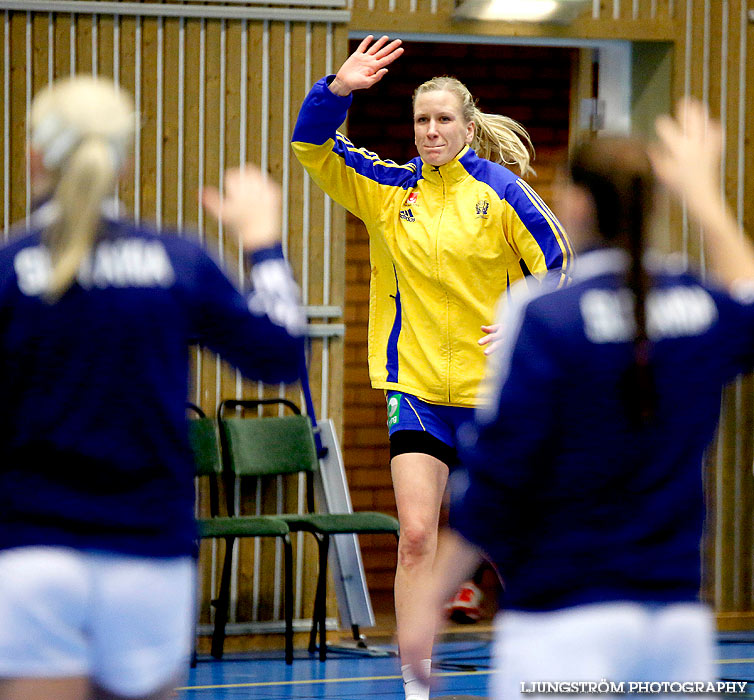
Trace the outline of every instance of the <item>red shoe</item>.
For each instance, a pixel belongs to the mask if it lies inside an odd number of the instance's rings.
[[[453,599],[448,605],[449,614],[451,619],[457,623],[468,624],[477,622],[481,616],[481,612],[480,608],[483,597],[481,590],[472,582],[466,582],[458,591]]]

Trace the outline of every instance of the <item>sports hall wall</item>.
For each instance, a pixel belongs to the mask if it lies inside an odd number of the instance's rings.
[[[454,0],[344,0],[274,3],[154,1],[150,2],[22,0],[0,2],[0,69],[3,134],[0,210],[6,237],[10,223],[25,216],[31,204],[25,148],[27,111],[32,93],[50,80],[78,70],[113,76],[134,93],[143,119],[132,172],[119,194],[137,216],[203,239],[236,278],[243,272],[238,248],[223,230],[204,220],[196,196],[200,182],[220,184],[224,168],[247,159],[262,163],[284,187],[285,245],[317,335],[311,342],[310,367],[315,404],[320,415],[333,418],[339,432],[351,405],[343,403],[343,320],[346,280],[345,217],[306,178],[288,149],[289,135],[307,88],[317,77],[333,70],[348,53],[348,32],[435,34],[615,39],[672,45],[672,96],[691,94],[704,100],[725,126],[724,188],[740,220],[751,231],[754,202],[754,145],[746,136],[754,121],[754,47],[746,0],[595,0],[580,18],[568,27],[451,21]],[[710,452],[706,472],[710,502],[710,539],[705,544],[706,595],[714,603],[724,627],[754,623],[754,543],[752,539],[753,392],[750,380],[743,380],[725,393],[721,434]],[[238,620],[261,620],[271,609],[273,618],[280,619],[280,558],[268,544],[243,546],[237,567],[234,596]],[[195,381],[193,399],[211,413],[220,397],[281,392],[247,384],[208,353],[199,351],[193,360]],[[672,248],[704,268],[699,243],[701,234],[680,211],[672,211]],[[296,617],[304,618],[310,609],[315,566],[301,540],[297,545]],[[273,487],[250,496],[252,503],[294,506],[300,494]],[[216,571],[211,553],[203,556],[205,619]],[[359,502],[359,464],[348,465],[355,501]],[[390,489],[387,464],[380,482],[365,485],[374,491]],[[385,539],[383,552],[391,557],[394,544]],[[292,388],[287,394],[299,401],[299,392]]]

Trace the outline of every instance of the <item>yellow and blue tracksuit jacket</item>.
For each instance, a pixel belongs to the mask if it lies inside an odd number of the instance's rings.
[[[477,341],[483,334],[479,326],[493,323],[498,297],[528,272],[540,279],[548,270],[557,270],[565,282],[573,255],[570,244],[559,222],[529,185],[503,166],[482,159],[466,146],[453,161],[438,167],[427,165],[418,157],[402,166],[356,146],[336,130],[345,119],[352,97],[335,96],[327,87],[331,77],[318,80],[303,103],[293,135],[293,151],[317,184],[333,199],[364,221],[370,236],[371,277],[369,319],[369,368],[372,387],[404,391],[429,402],[474,407],[486,359]]]

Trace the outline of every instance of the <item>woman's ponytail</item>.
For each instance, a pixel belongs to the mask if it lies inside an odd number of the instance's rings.
[[[50,300],[57,300],[68,290],[75,279],[81,264],[90,253],[97,238],[103,200],[113,192],[117,175],[110,150],[105,142],[97,138],[91,138],[82,142],[67,159],[62,167],[53,199],[57,207],[57,218],[46,231],[44,239],[50,251],[52,269],[47,295]]]
[[[633,363],[628,369],[624,379],[624,394],[629,414],[637,425],[647,424],[656,412],[656,391],[651,362],[651,344],[648,333],[647,310],[647,301],[649,286],[648,275],[642,263],[645,250],[647,212],[651,210],[650,195],[646,181],[641,176],[633,176],[629,182],[628,189],[623,193],[627,199],[622,208],[624,212],[630,260],[627,278],[627,283],[634,300],[633,311],[636,330],[633,341]]]
[[[54,216],[52,222],[42,233],[42,241],[49,251],[52,268],[46,295],[49,300],[55,301],[65,294],[75,280],[81,265],[90,254],[97,240],[104,200],[113,195],[117,179],[124,167],[135,127],[135,115],[130,97],[110,80],[86,76],[77,76],[51,84],[34,98],[31,112],[32,146],[40,155],[50,182],[51,206]]]
[[[633,319],[632,361],[622,379],[622,392],[627,414],[634,425],[640,426],[650,422],[656,412],[656,392],[651,360],[652,348],[649,332],[647,305],[650,281],[642,263],[646,246],[648,218],[651,211],[654,186],[654,176],[645,145],[639,140],[626,137],[606,137],[583,143],[575,149],[569,164],[569,172],[572,182],[588,191],[594,204],[599,236],[607,243],[622,247],[629,253],[629,265],[625,281],[633,299]]]
[[[480,157],[508,166],[516,166],[523,177],[537,174],[531,167],[530,163],[534,156],[534,148],[526,129],[518,122],[508,117],[501,115],[484,113],[475,107],[473,117],[476,127],[472,147]]]

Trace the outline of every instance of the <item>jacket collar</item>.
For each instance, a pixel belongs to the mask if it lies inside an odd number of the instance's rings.
[[[574,266],[572,276],[574,280],[579,281],[607,274],[622,274],[628,270],[630,262],[630,257],[627,251],[621,248],[613,247],[600,247],[578,252],[574,260]],[[678,274],[687,271],[688,266],[679,255],[664,255],[653,249],[649,249],[644,252],[642,263],[645,270],[651,273],[656,273],[662,271]]]
[[[47,227],[54,223],[58,216],[58,207],[52,199],[48,198],[38,203],[31,213],[29,220],[30,227],[42,229]],[[103,218],[115,221],[122,217],[126,210],[125,206],[116,196],[104,199],[101,206],[101,211]]]
[[[428,182],[433,184],[448,183],[454,184],[460,182],[469,176],[468,171],[461,162],[462,159],[475,156],[474,151],[472,151],[468,145],[465,145],[454,159],[443,165],[439,166],[430,165],[422,161],[422,177]]]
[[[574,261],[573,278],[580,280],[587,279],[605,274],[624,272],[628,268],[629,256],[625,250],[613,247],[595,248],[582,252],[578,251],[578,254]]]

